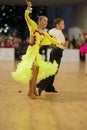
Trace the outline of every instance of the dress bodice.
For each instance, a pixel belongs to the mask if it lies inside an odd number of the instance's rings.
[[[56,44],[58,46],[62,45],[61,44],[61,42],[59,42],[54,38],[53,38],[46,32],[40,33],[38,29],[37,23],[30,18],[29,13],[31,11],[27,10],[25,12],[25,19],[27,23],[27,25],[30,31],[30,37],[32,34],[35,38],[35,44],[41,45],[45,45]]]

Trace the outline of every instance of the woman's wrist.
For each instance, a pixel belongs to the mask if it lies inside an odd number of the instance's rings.
[[[27,6],[26,10],[29,10],[29,12],[31,7]]]

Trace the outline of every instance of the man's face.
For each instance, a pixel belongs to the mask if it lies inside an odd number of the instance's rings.
[[[43,16],[41,20],[39,20],[39,23],[42,28],[46,28],[48,23],[48,18],[44,16]]]
[[[58,28],[61,30],[62,30],[66,27],[65,26],[63,19],[58,25],[57,23]]]

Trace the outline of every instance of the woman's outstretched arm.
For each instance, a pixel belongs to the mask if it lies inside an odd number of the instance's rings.
[[[27,23],[28,29],[29,27],[30,34],[35,30],[37,29],[37,24],[31,19],[29,15],[31,7],[32,7],[32,3],[31,2],[26,0],[27,5],[27,9],[25,11],[25,19]]]

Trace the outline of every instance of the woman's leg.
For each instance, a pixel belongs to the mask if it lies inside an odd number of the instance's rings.
[[[34,73],[33,84],[34,82],[33,87],[34,93],[37,97],[38,96],[36,88],[36,83],[38,72],[39,68],[36,66],[34,66]]]
[[[36,83],[38,71],[38,67],[34,65],[33,64],[32,69],[33,77],[32,78],[29,82],[29,89],[28,96],[31,96],[31,98],[35,98],[35,97],[37,94],[36,87]]]

